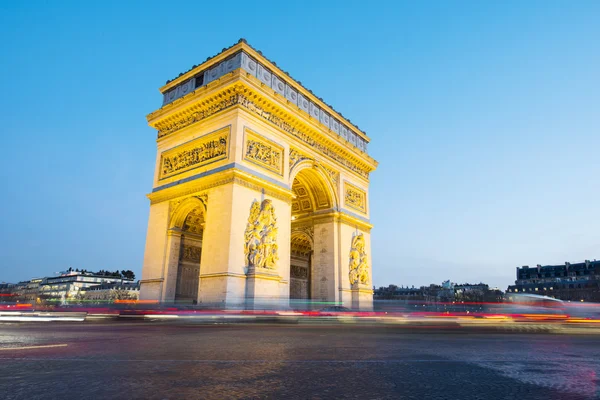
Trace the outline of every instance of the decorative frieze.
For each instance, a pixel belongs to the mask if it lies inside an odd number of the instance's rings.
[[[215,101],[201,103],[196,109],[189,114],[173,120],[169,119],[165,121],[157,123],[155,127],[158,129],[158,137],[161,138],[169,134],[186,127],[194,123],[207,118],[219,112],[232,107],[239,103],[236,95],[231,93],[227,96],[220,96],[220,98]]]
[[[366,192],[351,184],[347,182],[344,182],[344,204],[349,207],[362,212],[366,213],[367,209],[366,204]]]
[[[315,140],[314,136],[309,134],[290,123],[289,119],[285,119],[279,116],[274,112],[268,111],[250,98],[250,94],[244,93],[242,89],[238,87],[237,89],[225,91],[219,95],[217,101],[205,101],[194,107],[192,111],[187,115],[175,120],[169,119],[166,121],[156,123],[155,127],[158,129],[158,137],[161,138],[178,130],[198,122],[215,114],[237,105],[241,106],[250,112],[270,122],[276,126],[322,154],[340,163],[350,170],[362,177],[368,179],[370,173],[364,168],[356,164],[343,154],[323,142]]]
[[[166,151],[161,154],[160,169],[160,174],[159,179],[164,179],[210,163],[228,158],[228,149],[230,126],[217,131],[188,142]]]
[[[327,128],[331,130],[363,151],[367,152],[367,142],[357,134],[333,117],[314,102],[299,94],[298,88],[286,83],[284,79],[243,51],[241,51],[197,74],[192,78],[181,83],[163,94],[163,106],[172,102],[192,92],[196,88],[204,86],[237,69],[241,68],[257,78],[265,85],[269,87],[315,119]]]
[[[245,139],[244,150],[244,159],[271,171],[283,176],[283,169],[284,147],[266,138],[245,127],[244,132]]]
[[[201,254],[201,247],[197,246],[187,245],[183,245],[180,254],[180,260],[198,263],[200,262]]]
[[[364,285],[369,284],[369,270],[367,253],[365,249],[366,245],[363,233],[359,233],[353,237],[349,257],[349,276],[350,284],[353,285],[359,283]]]

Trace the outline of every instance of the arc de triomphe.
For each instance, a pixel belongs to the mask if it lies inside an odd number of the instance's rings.
[[[160,90],[163,95],[163,107],[147,116],[149,125],[158,130],[156,165],[152,192],[148,196],[151,202],[141,284],[141,298],[170,302],[238,304],[243,302],[280,301],[307,299],[336,302],[355,308],[370,308],[372,304],[372,273],[369,213],[369,173],[377,167],[377,162],[367,154],[368,136],[244,41],[240,41],[168,82]]]

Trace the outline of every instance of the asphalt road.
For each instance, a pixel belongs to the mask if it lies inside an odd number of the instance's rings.
[[[539,334],[474,334],[431,331],[412,332],[381,327],[274,325],[206,325],[115,321],[108,323],[30,323],[0,324],[0,399],[230,399],[234,398],[261,399],[512,399],[583,399],[600,398],[600,337]]]

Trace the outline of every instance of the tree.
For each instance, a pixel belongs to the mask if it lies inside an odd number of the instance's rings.
[[[122,277],[126,279],[135,280],[135,274],[133,271],[129,270],[122,270],[121,273]]]

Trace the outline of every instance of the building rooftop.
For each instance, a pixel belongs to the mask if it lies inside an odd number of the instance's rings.
[[[533,267],[527,266],[523,266],[517,269],[522,271],[526,271],[528,270],[532,271],[536,271],[538,268],[543,271],[561,271],[565,269],[569,264],[569,270],[584,270],[587,268],[593,268],[600,267],[600,261],[596,260],[591,261],[587,259],[586,261],[577,263],[568,263],[556,265],[541,265]]]

